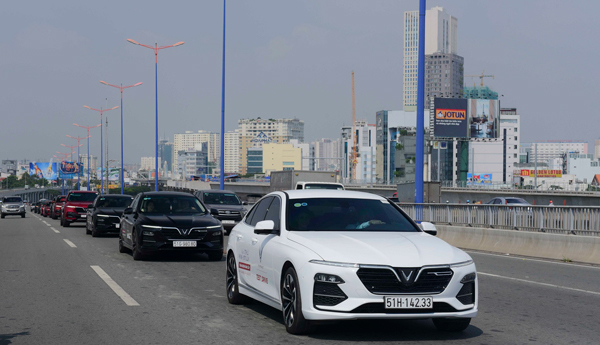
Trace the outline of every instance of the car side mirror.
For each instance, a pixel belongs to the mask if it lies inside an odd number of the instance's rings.
[[[89,204],[87,207],[87,209],[92,209],[93,208],[93,204]]]
[[[130,207],[128,207],[124,209],[123,214],[131,214],[133,213],[133,209]]]
[[[433,236],[437,236],[437,230],[434,224],[433,224],[429,222],[421,222],[421,227],[423,230],[425,232]]]
[[[219,213],[218,209],[212,208],[210,210],[210,214],[213,216],[218,216],[219,214]]]
[[[271,220],[263,220],[265,221],[260,221],[255,225],[254,232],[256,234],[262,235],[266,235],[274,233],[275,225],[275,223]]]
[[[248,202],[246,201],[242,201],[242,205],[248,205]]]

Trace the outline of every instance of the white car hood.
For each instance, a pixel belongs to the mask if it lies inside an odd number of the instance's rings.
[[[388,265],[395,267],[420,267],[426,265],[450,264],[471,260],[470,256],[461,250],[452,246],[440,239],[422,232],[314,232],[293,231],[288,233],[288,239],[304,246],[314,251],[326,261],[363,264]]]

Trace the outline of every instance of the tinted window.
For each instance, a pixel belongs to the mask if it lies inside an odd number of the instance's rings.
[[[140,213],[157,214],[187,214],[206,213],[205,209],[197,198],[193,196],[171,195],[154,195],[150,196],[146,196],[140,200]]]
[[[266,216],[264,220],[272,220],[275,224],[275,228],[278,229],[280,228],[280,218],[281,202],[279,198],[278,197],[274,197],[267,211]]]
[[[420,231],[395,207],[387,201],[367,199],[333,198],[310,198],[305,199],[292,199],[287,202],[287,230],[306,231],[383,231],[416,232]]]
[[[97,193],[69,193],[67,201],[76,201],[74,202],[83,201],[94,201],[95,199],[98,195]]]
[[[502,200],[500,199],[494,199],[493,202],[493,204],[502,204]]]
[[[19,197],[6,197],[5,199],[4,197],[4,202],[7,203],[15,203],[22,202],[22,199]]]
[[[340,190],[344,189],[339,185],[331,184],[305,184],[304,188],[307,189],[327,189]]]
[[[507,204],[513,204],[517,203],[522,204],[530,204],[527,201],[521,198],[507,198],[506,200]]]
[[[137,211],[137,207],[139,203],[140,195],[139,193],[134,199],[130,207],[134,210],[132,211]]]
[[[249,225],[254,226],[260,221],[264,220],[266,215],[266,213],[272,201],[273,197],[267,197],[259,202],[255,207],[256,211],[255,210],[253,216],[249,224]]]
[[[241,202],[237,195],[232,193],[214,193],[207,192],[203,193],[203,203],[210,204],[233,205],[241,205]]]
[[[96,201],[96,207],[111,208],[123,208],[128,207],[131,203],[133,199],[130,197],[99,197]]]

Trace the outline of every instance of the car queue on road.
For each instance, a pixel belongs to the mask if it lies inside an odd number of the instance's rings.
[[[86,233],[95,237],[106,234],[119,234],[115,249],[122,253],[131,253],[133,260],[146,260],[162,253],[205,253],[210,261],[221,261],[226,256],[224,286],[228,302],[232,304],[243,304],[253,299],[280,310],[286,330],[292,334],[308,334],[322,321],[369,319],[431,319],[439,331],[464,331],[478,312],[478,282],[475,264],[469,255],[436,237],[435,225],[428,223],[417,224],[394,202],[374,194],[341,190],[291,190],[269,193],[247,210],[239,210],[229,234],[225,229],[228,212],[243,204],[234,193],[226,191],[204,191],[194,194],[175,192],[143,192],[134,197],[126,195],[103,195],[89,191],[72,191],[67,194],[60,215],[60,224],[65,227],[77,222],[84,223]],[[50,199],[40,202],[41,215],[49,211]],[[226,245],[225,234],[230,237]]]

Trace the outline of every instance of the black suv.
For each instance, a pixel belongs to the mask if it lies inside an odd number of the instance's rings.
[[[6,215],[19,215],[24,219],[26,213],[25,206],[21,197],[15,196],[10,196],[8,197],[3,197],[2,202],[0,208],[1,212],[0,213],[1,218],[5,218]]]
[[[175,252],[206,253],[211,261],[218,261],[222,259],[224,246],[223,228],[218,220],[212,217],[210,212],[205,207],[196,197],[188,193],[172,192],[149,192],[137,194],[130,207],[126,208],[121,219],[119,239],[119,252],[133,251],[133,260],[141,260],[150,254],[161,252]]]
[[[114,233],[120,233],[120,219],[123,212],[131,203],[134,197],[128,195],[114,194],[110,195],[101,195],[96,198],[92,204],[87,207],[86,228],[86,234],[91,234],[94,238],[101,234]]]
[[[224,190],[200,190],[193,193],[210,209],[216,209],[215,218],[220,220],[228,235],[232,228],[240,222],[245,215],[247,211],[244,205],[247,205],[247,202],[242,202],[236,194],[235,192]]]

